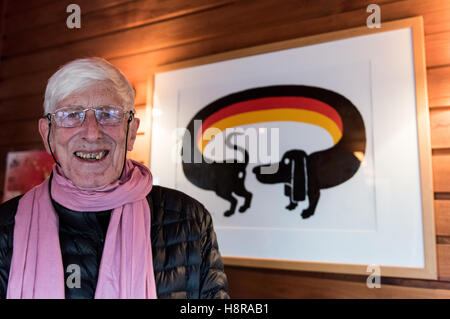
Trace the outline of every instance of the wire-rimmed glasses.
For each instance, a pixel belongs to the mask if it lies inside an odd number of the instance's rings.
[[[90,110],[94,111],[95,117],[97,121],[100,125],[109,126],[114,126],[119,125],[122,121],[126,113],[130,114],[130,118],[132,118],[135,112],[131,111],[127,111],[119,106],[109,105],[92,108],[84,108],[81,106],[69,106],[60,108],[53,113],[49,113],[45,115],[50,121],[52,116],[53,117],[57,126],[62,127],[69,128],[74,127],[78,127],[82,125],[86,117],[86,112]]]

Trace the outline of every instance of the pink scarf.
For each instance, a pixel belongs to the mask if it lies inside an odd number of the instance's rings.
[[[77,188],[61,174],[58,167],[54,166],[51,189],[54,200],[69,209],[77,211],[101,211],[113,209],[105,241],[96,289],[95,298],[156,298],[156,291],[152,259],[150,211],[146,196],[152,188],[152,176],[147,167],[128,159],[122,179],[97,191],[85,191]],[[59,238],[58,217],[51,202],[49,191],[49,179],[25,194],[20,200],[15,220],[13,250],[7,293],[7,298],[65,298],[64,273]]]

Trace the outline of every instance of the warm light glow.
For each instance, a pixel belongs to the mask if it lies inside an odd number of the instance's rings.
[[[149,167],[150,141],[150,125],[151,121],[150,116],[150,112],[151,106],[147,105],[136,106],[136,118],[139,118],[140,123],[137,135],[134,146],[132,151],[128,153],[127,157],[143,164]]]
[[[157,118],[157,117],[161,116],[162,112],[161,109],[157,108],[153,108],[152,110],[152,114],[153,118]]]
[[[359,161],[362,162],[364,158],[364,153],[362,152],[355,152],[353,153],[356,158],[358,158]]]

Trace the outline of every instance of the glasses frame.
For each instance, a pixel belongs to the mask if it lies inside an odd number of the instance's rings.
[[[86,115],[87,111],[91,110],[94,112],[94,116],[98,124],[104,126],[116,126],[120,125],[123,121],[125,117],[124,118],[123,114],[130,114],[128,121],[129,123],[134,117],[135,113],[136,112],[132,110],[126,111],[128,110],[123,110],[121,114],[122,114],[122,118],[120,120],[117,124],[101,124],[97,118],[97,113],[96,111],[103,107],[109,106],[112,107],[117,107],[123,109],[123,107],[114,105],[103,105],[101,106],[81,109],[79,110],[83,112],[83,119],[79,125],[73,126],[59,126],[56,120],[54,121],[57,127],[68,128],[70,128],[81,127],[86,119]],[[51,123],[51,119],[56,116],[56,113],[62,109],[71,107],[72,106],[66,106],[68,107],[63,107],[59,109],[52,113],[48,113],[43,116],[43,118],[47,118]],[[72,107],[77,107],[78,106],[74,106]]]

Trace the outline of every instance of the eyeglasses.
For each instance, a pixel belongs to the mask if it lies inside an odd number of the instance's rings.
[[[70,106],[68,107],[64,107],[59,109],[55,112],[46,114],[46,116],[50,121],[52,116],[53,117],[57,126],[62,127],[70,128],[71,127],[78,127],[82,125],[86,117],[86,112],[90,110],[94,111],[95,117],[97,121],[100,125],[109,126],[114,126],[119,125],[122,121],[125,114],[130,114],[129,122],[131,121],[134,115],[134,111],[125,111],[122,107],[118,106],[102,106],[94,108],[89,108],[83,109],[82,107],[74,106]]]

